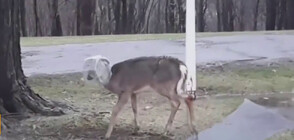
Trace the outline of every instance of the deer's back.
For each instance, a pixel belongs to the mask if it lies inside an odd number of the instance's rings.
[[[116,64],[111,68],[112,76],[110,80],[109,87],[114,93],[133,92],[147,86],[168,83],[177,83],[180,78],[180,74],[179,65],[184,65],[184,63],[177,59],[170,57],[138,57],[140,58],[130,59]]]

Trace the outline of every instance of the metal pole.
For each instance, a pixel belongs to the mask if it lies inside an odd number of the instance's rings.
[[[196,33],[195,26],[196,22],[195,17],[195,0],[186,0],[186,63],[189,73],[188,77],[192,79],[192,91],[196,91],[196,51]]]

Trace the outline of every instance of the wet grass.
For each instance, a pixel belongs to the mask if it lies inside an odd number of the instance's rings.
[[[275,135],[268,139],[266,140],[293,140],[294,138],[294,131],[285,131],[287,132],[282,132]]]
[[[201,71],[198,75],[198,86],[204,88],[211,94],[225,93],[234,94],[238,93],[240,94],[245,93],[243,94],[250,93],[269,93],[292,92],[294,89],[294,68],[278,67],[280,68],[272,68],[248,69],[234,70],[227,72],[222,72],[213,74],[209,73],[201,73]]]
[[[99,86],[85,85],[81,79],[82,74],[78,73],[73,74],[51,75],[34,76],[29,78],[28,82],[36,93],[40,94],[43,97],[67,103],[78,107],[79,112],[59,117],[44,117],[36,119],[31,119],[24,122],[29,129],[37,128],[37,132],[46,135],[53,133],[55,135],[50,139],[56,139],[56,137],[65,137],[70,134],[74,138],[84,138],[85,132],[90,133],[86,136],[90,138],[100,137],[104,135],[108,124],[111,110],[117,100],[116,95],[110,94],[105,90]],[[138,120],[143,134],[139,136],[131,136],[133,116],[130,104],[129,102],[119,117],[119,125],[116,127],[114,135],[123,136],[127,139],[131,139],[135,137],[139,139],[161,139],[161,134],[168,119],[170,111],[170,106],[167,99],[155,93],[140,95],[138,99]],[[213,97],[208,99],[197,100],[195,109],[197,129],[200,131],[211,127],[216,123],[221,122],[226,116],[232,112],[243,102],[243,98],[237,97],[232,98],[218,99]],[[189,131],[186,125],[186,112],[185,105],[182,104],[176,116],[173,127],[174,136],[166,139],[186,139],[189,135]],[[31,135],[36,139],[39,137],[35,135],[35,130],[30,130]],[[146,106],[151,106],[151,109],[145,109]],[[56,130],[62,130],[59,134]]]
[[[84,36],[74,36],[52,37],[22,37],[21,40],[21,46],[25,47],[28,46],[49,46],[54,45],[75,44],[93,43],[112,42],[117,42],[130,41],[151,40],[174,40],[183,39],[185,38],[185,34],[181,33],[175,33],[173,34],[141,34],[129,35],[131,34],[125,35],[106,35]],[[206,37],[221,36],[242,35],[252,35],[273,34],[289,34],[293,35],[294,31],[290,30],[288,31],[266,31],[244,32],[215,32],[197,33],[197,37]]]
[[[85,85],[81,78],[81,73],[71,73],[73,74],[51,75],[45,75],[29,77],[28,82],[36,93],[38,93],[43,97],[64,102],[78,107],[79,112],[59,117],[55,117],[33,118],[24,122],[25,126],[29,127],[27,136],[34,136],[33,140],[40,138],[36,132],[41,133],[46,136],[54,132],[50,139],[57,139],[67,137],[74,139],[96,139],[104,136],[108,123],[111,110],[117,100],[116,95],[110,94],[101,87],[93,85]],[[246,68],[246,66],[242,68],[226,70],[222,72],[208,72],[204,71],[198,72],[198,86],[207,89],[208,93],[213,95],[222,93],[229,94],[243,93],[246,94],[254,93],[287,92],[292,91],[294,80],[294,69],[289,67],[267,68]],[[140,136],[132,136],[132,127],[133,116],[130,104],[129,102],[119,117],[119,123],[114,131],[113,139],[117,139],[120,135],[127,139],[162,139],[161,134],[170,113],[170,107],[167,99],[157,94],[145,94],[138,97],[138,119],[141,130]],[[195,110],[197,129],[201,131],[211,127],[215,124],[222,121],[225,117],[234,111],[243,101],[244,96],[230,97],[221,97],[209,96],[211,97],[197,100]],[[173,127],[173,136],[164,139],[185,139],[189,136],[188,129],[186,125],[186,112],[185,105],[181,105],[180,109],[176,116]],[[293,132],[286,132],[273,137],[269,140],[284,140],[293,139]],[[146,105],[152,109],[145,109]],[[63,130],[58,132],[55,130]]]

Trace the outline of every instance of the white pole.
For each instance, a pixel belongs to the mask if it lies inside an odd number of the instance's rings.
[[[186,63],[189,73],[188,77],[192,79],[192,91],[196,91],[196,43],[195,39],[196,40],[195,19],[195,0],[186,0]]]

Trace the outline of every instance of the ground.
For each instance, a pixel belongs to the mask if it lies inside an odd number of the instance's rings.
[[[66,115],[55,117],[36,116],[16,123],[10,131],[3,130],[1,139],[57,140],[62,139],[72,139],[76,140],[85,139],[103,139],[107,128],[112,107],[117,101],[116,95],[110,93],[100,86],[86,85],[82,79],[82,74],[78,71],[82,69],[83,58],[96,54],[107,54],[113,62],[135,56],[122,55],[125,54],[112,55],[113,49],[122,51],[131,50],[137,50],[135,54],[140,55],[149,54],[160,55],[165,54],[174,56],[183,59],[184,50],[183,45],[183,34],[177,35],[152,35],[140,36],[141,40],[146,40],[158,38],[166,40],[107,43],[100,43],[114,40],[123,41],[130,41],[131,36],[110,36],[77,38],[73,37],[51,38],[22,38],[22,44],[27,47],[22,47],[23,66],[29,82],[34,91],[47,99],[60,101],[72,106],[72,110],[67,110]],[[211,127],[224,119],[228,115],[238,108],[245,98],[255,99],[259,97],[277,96],[291,99],[293,95],[287,96],[279,96],[293,91],[294,77],[294,62],[291,56],[292,48],[290,44],[292,32],[267,32],[275,35],[282,34],[282,36],[267,36],[260,32],[258,36],[250,36],[246,32],[241,35],[226,33],[217,35],[205,33],[198,43],[201,52],[197,59],[198,63],[197,67],[198,91],[199,98],[195,103],[196,128],[201,131]],[[170,106],[167,99],[155,93],[144,93],[139,96],[138,119],[141,130],[139,134],[133,135],[133,114],[129,102],[124,109],[112,134],[111,139],[185,139],[190,136],[186,122],[186,106],[182,104],[176,116],[172,129],[172,135],[165,136],[161,135],[167,121],[170,111]],[[293,132],[290,131],[273,136],[270,140],[294,139]],[[93,44],[81,44],[57,46],[37,47],[41,45],[60,45],[69,43],[95,43]],[[126,50],[118,49],[125,45]],[[255,38],[259,41],[247,41]],[[268,105],[274,105],[276,100]],[[260,100],[259,104],[265,104]],[[151,51],[155,49],[159,51]]]
[[[72,73],[68,74],[46,75],[43,74],[32,76],[28,78],[28,82],[37,93],[46,98],[64,102],[73,106],[74,110],[63,116],[57,117],[42,117],[38,116],[22,121],[21,126],[14,131],[6,134],[7,139],[44,139],[44,140],[51,139],[55,140],[63,138],[70,139],[102,139],[106,131],[110,116],[111,110],[116,101],[117,97],[99,86],[87,85],[83,82],[81,73]],[[289,92],[293,89],[289,86],[293,84],[293,70],[294,62],[283,59],[270,61],[277,64],[269,66],[267,62],[259,63],[239,62],[218,66],[204,66],[198,69],[199,84],[201,97],[195,103],[196,126],[198,130],[201,131],[211,127],[216,123],[221,122],[224,118],[235,110],[243,101],[244,97],[252,98],[256,96],[269,96],[268,93],[275,93],[279,91]],[[176,116],[172,129],[172,135],[168,136],[162,136],[161,134],[167,121],[170,111],[170,106],[167,99],[155,93],[144,93],[139,96],[138,120],[141,129],[138,135],[132,135],[133,125],[132,126],[133,114],[129,102],[119,117],[118,123],[113,132],[112,139],[185,139],[190,136],[188,128],[186,124],[186,114],[185,105],[182,104]],[[282,80],[284,82],[283,86],[276,83]],[[256,89],[259,89],[258,94],[253,94]]]

